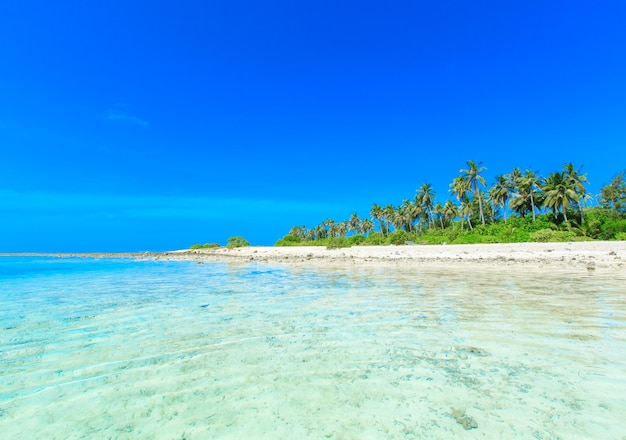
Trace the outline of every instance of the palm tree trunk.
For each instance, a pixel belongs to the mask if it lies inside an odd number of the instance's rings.
[[[536,219],[535,210],[534,199],[533,194],[532,187],[531,185],[530,193],[531,203],[533,218],[533,223]]]
[[[478,198],[480,215],[482,225],[485,225],[484,215],[483,212],[482,199],[479,188],[478,187],[478,183],[479,182],[475,181],[475,194]]]
[[[578,203],[580,215],[580,219],[582,225],[583,220],[584,222],[583,215],[583,210],[582,205],[579,200]]]

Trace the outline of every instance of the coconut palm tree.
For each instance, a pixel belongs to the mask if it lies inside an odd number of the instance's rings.
[[[467,198],[467,194],[470,190],[468,182],[463,176],[459,176],[454,178],[452,184],[451,182],[449,191],[453,193],[458,201],[460,201]]]
[[[322,239],[327,238],[328,235],[325,223],[324,222],[314,228],[314,235],[315,239]]]
[[[506,206],[509,198],[510,197],[509,188],[506,176],[502,175],[498,175],[493,186],[489,191],[489,196],[493,203],[501,208],[503,213],[504,221],[506,224],[507,218]]]
[[[417,228],[415,224],[416,220],[420,219],[423,214],[423,208],[415,203],[411,203],[406,199],[406,207],[410,220],[411,230],[415,230]]]
[[[334,219],[329,218],[321,223],[326,231],[326,236],[334,237],[336,233],[335,225],[336,223]]]
[[[518,192],[513,193],[509,203],[509,207],[515,212],[522,217],[531,212],[532,208],[530,198],[530,194],[522,184],[518,188]]]
[[[387,204],[383,209],[384,219],[385,217],[386,223],[386,234],[384,234],[388,236],[390,232],[390,224],[394,224],[393,223],[395,219],[396,213],[394,206],[390,204]]]
[[[403,230],[410,231],[410,220],[407,201],[405,200],[402,205],[398,206],[396,209],[393,222],[395,230],[405,229]]]
[[[290,229],[288,235],[298,237],[301,239],[306,239],[306,226],[295,226]]]
[[[540,186],[540,179],[534,172],[530,170],[526,170],[524,175],[521,179],[520,184],[524,186],[528,190],[533,218],[534,222],[536,219],[535,206],[536,208],[535,192]]]
[[[414,226],[413,223],[415,219],[415,207],[408,199],[404,199],[402,205],[398,209],[403,219],[403,227],[407,232],[411,232]]]
[[[552,209],[554,213],[561,211],[564,216],[564,221],[569,222],[566,211],[572,202],[577,203],[579,198],[571,181],[566,176],[564,172],[554,172],[545,179],[541,188],[545,197],[544,202],[545,206]]]
[[[480,186],[484,186],[486,185],[484,177],[479,174],[487,168],[485,167],[481,167],[482,162],[477,163],[472,160],[467,160],[468,169],[461,169],[460,172],[464,174],[464,176],[467,181],[471,191],[473,192],[474,198],[478,198],[480,219],[484,226],[485,222],[483,211],[483,202],[480,190]]]
[[[361,221],[360,228],[360,233],[364,235],[368,235],[370,232],[374,230],[374,226],[373,222],[369,219],[364,219]]]
[[[334,224],[335,234],[332,235],[334,236],[345,237],[347,233],[348,229],[348,223],[347,221],[344,221]]]
[[[422,207],[427,214],[428,224],[429,229],[433,220],[432,215],[432,210],[434,203],[435,194],[431,184],[424,183],[421,188],[417,190],[415,200],[416,204]]]
[[[579,210],[581,223],[583,220],[583,204],[584,198],[586,191],[585,184],[589,183],[586,174],[580,174],[582,167],[576,169],[572,163],[568,163],[563,165],[565,176],[569,183],[576,193],[577,197],[576,202]]]
[[[461,201],[460,214],[462,219],[462,223],[461,227],[463,230],[463,219],[464,217],[467,221],[471,231],[473,228],[471,221],[471,217],[474,211],[473,210],[472,204],[469,199],[465,198],[466,199]]]
[[[443,210],[444,219],[446,219],[451,224],[453,224],[455,219],[459,216],[458,210],[456,205],[450,200],[447,200],[444,206],[444,212]]]
[[[307,229],[306,232],[306,240],[311,241],[315,240],[316,239],[315,230],[313,229]]]
[[[360,219],[356,212],[351,215],[351,216],[348,222],[348,230],[354,231],[354,235],[358,234],[360,227],[361,220]]]
[[[379,224],[379,229],[381,234],[384,235],[383,227],[383,223],[382,220],[384,215],[383,210],[378,204],[374,204],[371,209],[370,214],[373,220],[377,220]]]
[[[509,191],[512,192],[519,192],[519,186],[521,182],[522,178],[522,173],[520,168],[514,168],[511,173],[509,173],[506,177],[508,183]]]
[[[444,215],[444,207],[442,204],[438,203],[433,207],[433,213],[435,217],[439,219],[440,226],[443,231],[444,228],[444,221],[443,223]]]

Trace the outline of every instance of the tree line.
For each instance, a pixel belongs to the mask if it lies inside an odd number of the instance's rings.
[[[350,239],[347,244],[369,244],[400,243],[413,240],[429,242],[473,242],[526,241],[540,238],[555,239],[591,238],[610,239],[621,238],[626,232],[626,186],[624,170],[594,196],[585,189],[589,183],[587,175],[571,163],[564,164],[562,169],[543,176],[532,170],[513,169],[510,173],[497,175],[489,187],[483,175],[486,169],[481,163],[469,159],[448,187],[452,198],[437,204],[435,191],[430,183],[424,183],[418,188],[413,200],[406,199],[398,206],[373,204],[367,218],[361,218],[354,212],[348,220],[338,221],[328,219],[313,227],[294,226],[284,238],[278,241],[276,245],[305,244],[318,244],[335,239]],[[522,235],[519,228],[528,233]]]

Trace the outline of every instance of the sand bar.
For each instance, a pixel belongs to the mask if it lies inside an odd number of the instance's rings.
[[[373,264],[393,263],[406,265],[425,264],[438,266],[487,265],[494,268],[516,266],[536,269],[547,268],[582,269],[589,271],[598,270],[608,270],[626,273],[626,241],[594,241],[590,242],[489,244],[465,245],[416,245],[394,246],[354,246],[349,248],[329,249],[319,246],[273,247],[248,247],[232,249],[223,248],[173,251],[169,252],[61,254],[0,254],[5,256],[50,255],[65,257],[73,256],[103,258],[119,257],[143,259],[157,259],[207,261],[281,263],[288,264],[326,264],[330,263]]]
[[[607,269],[626,272],[626,241],[595,241],[591,242],[490,244],[466,245],[417,245],[395,246],[354,246],[349,248],[329,249],[322,247],[251,247],[232,249],[223,248],[182,251],[164,254],[163,258],[177,258],[197,260],[222,261],[236,260],[281,263],[314,263],[337,262],[374,263],[391,262],[410,265],[415,264],[455,265],[460,264],[485,264],[493,266],[519,266],[536,268],[547,267],[582,268],[586,270]]]

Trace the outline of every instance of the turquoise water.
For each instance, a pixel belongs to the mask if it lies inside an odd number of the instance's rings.
[[[618,274],[488,269],[442,271],[398,266],[332,266],[324,268],[253,264],[42,258],[0,258],[0,437],[10,439],[174,439],[245,438],[289,439],[534,438],[540,439],[577,438],[621,439],[626,437],[626,279]]]

